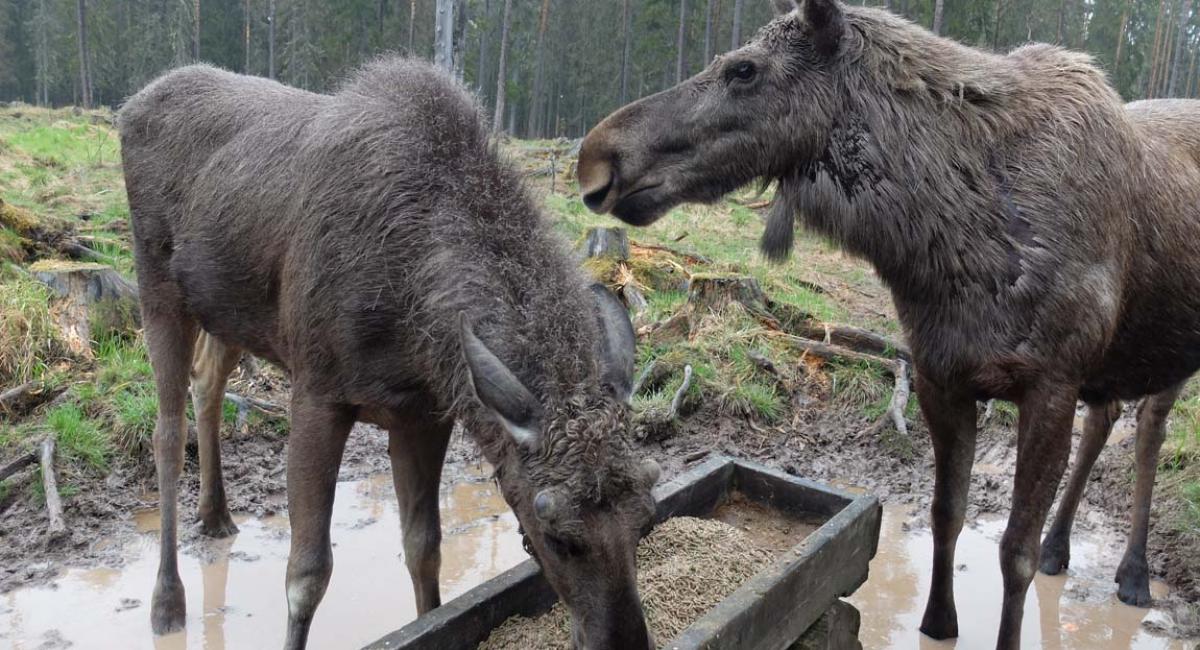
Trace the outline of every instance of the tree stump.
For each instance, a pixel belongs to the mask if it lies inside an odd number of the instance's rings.
[[[627,231],[623,228],[588,228],[581,248],[587,258],[605,257],[623,261],[628,260],[630,256],[630,246]]]
[[[104,265],[53,260],[42,260],[29,267],[35,278],[50,288],[57,297],[52,306],[52,312],[68,346],[73,353],[90,356],[90,343],[95,337],[131,334],[141,325],[137,287],[123,278],[113,269]]]
[[[733,303],[741,304],[753,313],[767,312],[767,302],[765,294],[754,277],[744,275],[694,274],[691,278],[688,290],[688,305],[693,310],[706,310],[712,312],[720,312]]]

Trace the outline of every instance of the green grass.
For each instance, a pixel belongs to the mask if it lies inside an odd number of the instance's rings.
[[[60,448],[66,455],[102,472],[107,470],[112,447],[109,437],[102,429],[100,423],[88,417],[77,404],[66,404],[53,408],[46,416],[46,426],[55,433]]]
[[[40,378],[44,375],[51,364],[68,357],[68,352],[49,310],[50,291],[40,283],[23,275],[8,275],[0,280],[0,385],[9,386]]]

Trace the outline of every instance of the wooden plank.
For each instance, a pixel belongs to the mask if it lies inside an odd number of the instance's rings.
[[[734,463],[732,459],[722,456],[715,456],[681,474],[670,481],[656,487],[653,492],[656,503],[656,524],[672,517],[683,516],[703,517],[710,513],[727,498],[731,488],[734,469]]]
[[[734,592],[664,647],[681,650],[702,649],[779,649],[793,643],[826,612],[836,599],[852,593],[866,580],[869,562],[876,549],[882,510],[876,498],[865,496],[857,499],[775,563],[745,582]]]
[[[375,650],[440,650],[474,648],[488,637],[492,631],[511,616],[518,615],[533,617],[548,611],[558,598],[544,579],[536,562],[528,560],[493,579],[485,582],[446,604],[427,613],[408,625],[381,638],[366,647]]]
[[[856,499],[856,495],[791,475],[764,465],[739,459],[734,464],[734,487],[751,499],[783,511],[816,514],[827,518],[835,515]]]

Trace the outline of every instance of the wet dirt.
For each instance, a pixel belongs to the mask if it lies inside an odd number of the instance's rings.
[[[918,632],[928,592],[932,560],[931,531],[912,516],[912,507],[889,506],[885,507],[878,555],[872,561],[868,582],[847,600],[862,612],[861,643],[867,649],[950,648],[992,648],[999,623],[1002,589],[997,547],[1006,520],[989,515],[964,529],[958,541],[955,595],[961,635],[957,641],[936,641]],[[1112,579],[1120,558],[1121,546],[1104,537],[1086,533],[1073,537],[1072,565],[1067,575],[1053,576],[1038,574],[1026,600],[1021,647],[1054,650],[1190,650],[1195,643],[1153,634],[1145,623],[1156,624],[1166,616],[1161,610],[1125,606],[1116,597]],[[1156,599],[1167,597],[1167,584],[1155,580],[1151,590]]]
[[[131,541],[110,543],[127,559],[123,566],[68,570],[49,583],[12,590],[0,597],[0,645],[19,649],[41,647],[46,641],[75,643],[74,647],[153,648],[160,650],[189,647],[220,648],[279,647],[285,638],[286,608],[283,588],[290,533],[286,514],[234,517],[242,532],[230,540],[198,540],[180,555],[181,576],[187,592],[188,618],[185,632],[154,638],[149,626],[149,600],[158,564],[158,510],[141,510],[134,518],[138,531]],[[313,624],[309,647],[359,647],[416,618],[412,584],[403,563],[398,513],[389,473],[338,484],[332,531],[335,567],[331,583]],[[440,503],[443,527],[441,586],[445,601],[525,560],[516,521],[484,467],[457,464],[446,471],[453,481],[442,488]]]

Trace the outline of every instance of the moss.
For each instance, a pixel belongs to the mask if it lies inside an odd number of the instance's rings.
[[[39,220],[31,211],[6,202],[0,198],[0,225],[13,231],[17,234],[25,235],[35,230],[41,225]]]

